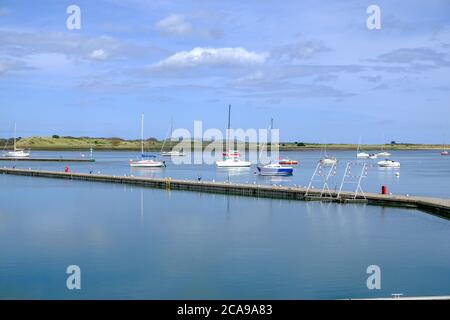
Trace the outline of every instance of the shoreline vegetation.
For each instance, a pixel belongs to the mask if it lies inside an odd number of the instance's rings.
[[[89,150],[91,147],[93,150],[130,151],[139,151],[141,147],[141,140],[129,140],[118,138],[100,138],[59,136],[55,135],[51,137],[36,137],[18,138],[17,143],[17,147],[21,149],[67,151]],[[436,144],[425,144],[399,143],[392,141],[391,143],[383,144],[360,145],[360,149],[366,151],[395,150],[441,150],[444,146]],[[281,142],[279,145],[279,151],[299,151],[324,149],[326,144],[302,142]],[[145,141],[145,149],[149,151],[160,151],[163,145],[164,141],[160,141],[154,138],[150,138]],[[340,144],[332,143],[326,145],[327,150],[357,150],[358,144]],[[13,148],[13,139],[0,139],[0,145],[2,149],[9,150]],[[256,149],[256,144],[239,142],[237,145],[238,149],[247,149],[251,147]],[[169,150],[179,142],[167,141],[163,150]],[[202,141],[203,148],[212,142],[210,141]],[[194,141],[191,141],[192,147],[194,146]]]

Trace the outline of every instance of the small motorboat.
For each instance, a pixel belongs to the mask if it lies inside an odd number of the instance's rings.
[[[441,154],[443,156],[448,156],[449,155],[449,151],[442,151]]]
[[[377,154],[370,154],[368,158],[371,159],[377,159]]]
[[[376,164],[381,167],[398,168],[400,167],[400,162],[387,159],[386,160],[380,161]]]
[[[335,165],[337,163],[337,159],[334,157],[326,157],[322,159],[321,158],[320,163],[323,165]]]
[[[297,165],[298,163],[298,161],[289,159],[280,159],[278,163],[282,165]]]
[[[257,168],[261,176],[288,176],[293,175],[293,167],[289,166],[284,166],[279,163],[272,163],[274,164],[270,164],[262,166],[258,166]]]

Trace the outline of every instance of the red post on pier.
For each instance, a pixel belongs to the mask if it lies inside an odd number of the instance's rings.
[[[381,188],[381,194],[383,195],[387,195],[387,188],[384,184]]]
[[[69,168],[67,165],[65,168],[65,173],[68,173],[69,172]]]

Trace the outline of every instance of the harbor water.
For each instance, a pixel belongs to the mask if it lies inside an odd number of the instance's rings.
[[[450,221],[414,210],[366,206],[359,204],[341,204],[264,199],[154,189],[112,184],[18,176],[0,175],[0,299],[82,299],[87,298],[144,299],[333,299],[385,297],[397,292],[409,296],[449,295],[450,288]],[[66,286],[66,267],[77,264],[81,270],[81,290],[68,290]],[[371,264],[381,268],[381,290],[368,290],[366,283],[369,276],[366,271]]]

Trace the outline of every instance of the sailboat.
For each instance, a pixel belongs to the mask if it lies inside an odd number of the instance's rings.
[[[377,156],[380,157],[387,157],[391,156],[391,153],[384,151],[384,143],[381,147],[381,152],[377,153]],[[383,141],[384,139],[384,134],[383,136]]]
[[[449,154],[449,150],[448,152],[447,147],[445,141],[445,136],[444,134],[444,138],[443,149],[444,149],[441,153],[442,156],[448,156]]]
[[[183,151],[172,150],[168,151],[163,151],[168,137],[166,136],[161,149],[161,156],[183,156],[185,155]],[[169,134],[171,136],[173,132],[173,118],[171,118],[171,124]]]
[[[141,159],[139,160],[130,160],[129,163],[130,167],[139,167],[154,168],[165,167],[165,162],[163,161],[157,161],[150,159],[145,159],[143,158],[153,157],[155,156],[144,155],[144,114],[142,114],[141,125]]]
[[[333,165],[337,163],[337,159],[335,157],[331,157],[327,155],[327,146],[325,143],[324,150],[324,158],[321,159],[320,162],[323,165]]]
[[[217,167],[226,168],[247,167],[251,167],[251,162],[249,161],[245,161],[240,159],[240,156],[239,151],[235,150],[230,150],[227,152],[223,153],[223,160],[219,160],[215,162]],[[230,143],[230,139],[229,134],[230,136],[231,116],[231,105],[229,105],[228,114],[228,132],[227,143]]]
[[[357,158],[363,159],[367,159],[372,156],[371,155],[365,152],[361,152],[360,149],[361,141],[361,137],[359,140],[357,151]]]
[[[30,155],[30,153],[22,149],[18,149],[16,145],[16,135],[17,127],[15,123],[14,128],[14,147],[13,151],[10,151],[6,153],[6,157],[17,158],[28,158]]]
[[[287,166],[283,165],[279,162],[275,162],[267,165],[258,165],[257,168],[258,171],[261,176],[288,176],[293,175],[293,167],[291,166]],[[270,132],[272,135],[273,125],[273,119],[271,119],[271,123]],[[260,159],[264,146],[264,144],[260,152]]]

